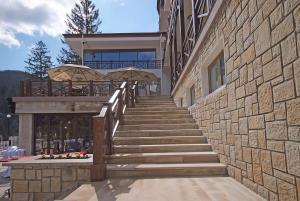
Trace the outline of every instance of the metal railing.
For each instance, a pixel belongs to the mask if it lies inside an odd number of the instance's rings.
[[[175,61],[173,66],[171,82],[173,89],[176,84],[185,66],[189,59],[199,37],[202,32],[205,25],[213,7],[215,4],[216,0],[192,0],[192,14],[188,20],[186,32],[183,35],[185,36],[181,46],[182,48],[176,52],[176,55],[174,55]],[[184,0],[173,0],[171,11],[169,18],[169,30],[168,41],[172,43],[171,39],[179,40],[174,36],[176,33],[176,21],[179,16],[177,15],[179,14],[178,9],[183,9],[178,5],[184,4]]]
[[[51,96],[107,96],[112,94],[115,89],[121,85],[122,81],[83,81],[52,81],[54,80],[40,81],[27,80],[25,81],[20,81],[20,96],[23,97],[27,96],[28,97]]]
[[[160,69],[161,67],[161,61],[159,60],[130,60],[126,61],[84,61],[84,65],[94,69],[116,69],[129,67],[133,67],[145,69]]]

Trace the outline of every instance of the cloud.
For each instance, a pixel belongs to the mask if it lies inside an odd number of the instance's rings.
[[[113,2],[119,4],[121,6],[125,6],[125,1],[123,0],[113,0]]]
[[[38,33],[42,35],[45,34],[52,36],[57,36],[63,33],[66,29],[65,21],[66,19],[66,14],[70,12],[74,5],[77,0],[73,1],[74,0],[8,0],[4,3],[0,4],[0,43],[5,45],[9,47],[21,47],[21,42],[16,38],[16,34],[23,33],[21,34],[32,35]]]

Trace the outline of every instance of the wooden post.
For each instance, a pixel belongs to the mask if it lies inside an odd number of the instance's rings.
[[[125,99],[125,103],[128,108],[129,106],[129,97],[130,99],[129,90],[129,85],[127,81],[125,88],[125,95],[126,93]]]
[[[106,154],[107,154],[111,155],[113,151],[112,148],[112,143],[111,145],[112,141],[113,127],[113,120],[112,109],[112,105],[109,103],[104,103],[103,106],[107,106],[108,107],[107,116],[107,150]]]
[[[131,95],[130,93],[131,99],[131,107],[134,108],[135,106],[135,89],[131,89]]]
[[[48,96],[52,96],[52,82],[49,78],[48,83]]]
[[[94,96],[94,84],[92,80],[90,80],[89,85],[89,96]]]
[[[24,81],[20,81],[19,90],[20,96],[23,97],[25,96],[24,85]]]
[[[123,101],[123,93],[124,89],[122,88],[119,89],[120,91],[119,95],[117,99],[118,99],[117,118],[118,120],[119,118],[119,123],[122,124],[123,124],[123,110],[124,106]],[[127,102],[128,102],[127,100],[128,98],[126,92],[127,94],[126,89],[125,87],[125,103],[128,107]]]
[[[106,176],[106,165],[104,159],[104,155],[105,155],[104,151],[105,141],[105,117],[102,117],[96,116],[93,119],[93,164],[91,167],[91,180],[94,181],[100,181],[105,180]]]
[[[112,95],[114,90],[113,84],[113,80],[110,80],[109,91],[109,95]]]
[[[70,79],[68,82],[68,95],[71,96],[73,95],[72,90],[72,82]]]

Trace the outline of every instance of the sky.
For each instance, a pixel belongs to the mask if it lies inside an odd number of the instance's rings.
[[[60,40],[66,28],[65,24],[66,16],[79,0],[1,0],[0,7],[0,70],[25,70],[25,65],[24,61],[27,57],[30,50],[38,40],[43,40],[49,49],[53,63],[57,65],[56,58],[62,45]],[[92,0],[100,12],[102,23],[99,30],[103,33],[136,32],[153,32],[158,31],[158,16],[156,8],[156,0]]]

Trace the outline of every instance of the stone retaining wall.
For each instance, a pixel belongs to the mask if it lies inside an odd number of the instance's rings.
[[[33,165],[27,164],[25,165],[12,166],[11,179],[11,193],[13,201],[46,201],[53,200],[58,198],[62,198],[70,193],[80,185],[90,181],[90,166],[83,165],[65,164],[62,166],[56,166],[44,164],[38,165],[37,164]]]
[[[189,105],[188,95],[191,84],[195,84],[196,94],[196,103],[189,109],[213,147],[214,151],[218,152],[222,163],[227,164],[229,175],[268,200],[291,201],[300,200],[300,0],[225,0],[197,53],[196,60],[184,77],[178,88],[173,92],[173,96],[178,106],[183,101],[185,107]],[[227,84],[210,94],[205,93],[207,89],[207,58],[214,54],[218,41],[222,41],[226,70]]]

